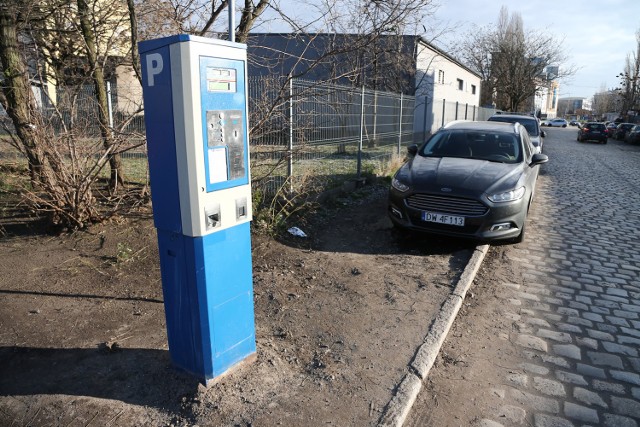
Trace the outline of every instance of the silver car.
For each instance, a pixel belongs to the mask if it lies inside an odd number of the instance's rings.
[[[542,138],[546,137],[546,133],[540,129],[539,121],[536,117],[527,115],[515,114],[497,114],[490,117],[487,121],[493,121],[509,123],[515,123],[517,122],[523,125],[529,133],[530,139],[536,150],[536,152],[541,153],[543,149],[543,142]]]
[[[556,119],[547,120],[542,124],[551,127],[561,127],[566,128],[568,124],[568,122],[564,119],[560,118],[556,118]]]

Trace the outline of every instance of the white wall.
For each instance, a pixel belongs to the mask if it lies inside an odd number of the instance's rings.
[[[465,113],[468,119],[474,119],[469,111],[478,109],[480,98],[480,77],[440,51],[424,43],[419,43],[416,61],[416,108],[414,116],[414,133],[422,139],[427,134],[435,131],[442,125],[442,121],[449,121],[456,118],[465,120]],[[443,100],[446,104],[443,109]],[[456,112],[456,102],[458,107]]]

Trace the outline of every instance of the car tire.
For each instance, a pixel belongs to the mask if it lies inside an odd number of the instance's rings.
[[[566,125],[562,125],[563,128],[566,128],[568,126]]]
[[[518,244],[516,243],[520,243],[524,242],[525,238],[526,230],[526,219],[525,217],[525,221],[522,226],[520,233],[517,237],[513,238],[512,242]]]

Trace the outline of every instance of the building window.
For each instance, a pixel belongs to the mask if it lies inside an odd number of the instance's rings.
[[[464,87],[464,83],[463,80],[459,79],[457,79],[458,89],[462,91]]]
[[[439,70],[438,73],[438,81],[436,81],[440,84],[444,84],[444,72],[443,70]]]
[[[471,85],[471,91],[474,96],[476,93],[476,85]]]

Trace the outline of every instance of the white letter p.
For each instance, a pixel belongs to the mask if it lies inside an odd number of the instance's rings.
[[[163,59],[160,53],[151,53],[146,56],[147,74],[148,86],[154,86],[154,77],[162,72],[163,68]]]

